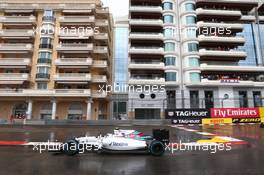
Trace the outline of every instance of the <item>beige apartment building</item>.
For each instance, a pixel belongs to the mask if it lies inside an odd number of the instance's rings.
[[[99,89],[107,84],[111,84],[112,48],[112,19],[107,8],[103,8],[100,0],[41,0],[37,1],[33,0],[0,0],[0,105],[0,119],[8,119],[12,116],[21,117],[25,117],[28,119],[67,119],[88,120],[109,119],[109,105],[108,94]]]

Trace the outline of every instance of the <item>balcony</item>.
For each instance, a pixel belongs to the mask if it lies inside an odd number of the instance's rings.
[[[94,60],[93,63],[93,67],[96,68],[107,68],[108,66],[107,61],[99,60]]]
[[[0,18],[0,23],[4,23],[6,25],[25,25],[29,24],[31,25],[36,23],[36,17],[34,16],[3,16],[1,17]]]
[[[163,33],[149,33],[145,32],[147,33],[130,33],[129,38],[131,39],[146,40],[146,39],[153,40],[163,40]]]
[[[59,16],[59,21],[62,23],[68,23],[72,24],[81,23],[81,24],[86,23],[93,23],[95,21],[95,17],[93,16],[61,16],[60,18]]]
[[[108,27],[109,25],[109,24],[108,20],[102,19],[97,19],[95,23],[95,26],[98,27]]]
[[[94,39],[99,40],[107,40],[108,38],[108,34],[106,33],[98,33],[100,34],[95,34],[94,37]]]
[[[36,76],[36,81],[48,81],[50,78],[50,74],[46,73],[37,73]]]
[[[164,49],[161,47],[131,47],[129,51],[131,55],[132,54],[158,54],[163,55],[164,53]]]
[[[34,35],[35,35],[33,30],[16,29],[15,29],[3,29],[5,30],[0,30],[0,37],[4,39],[29,39],[34,37]]]
[[[84,68],[92,65],[92,59],[90,58],[59,58],[55,60],[55,65],[61,68],[80,68],[84,67]]]
[[[93,51],[94,53],[103,54],[108,54],[108,47],[106,46],[95,46]]]
[[[92,78],[92,82],[95,83],[107,83],[107,77],[104,75],[93,75]]]
[[[89,44],[77,43],[62,43],[57,46],[57,50],[58,52],[69,53],[90,53],[93,49],[93,44]]]
[[[240,19],[242,15],[241,11],[236,10],[232,10],[216,9],[209,9],[197,8],[196,11],[197,16],[199,16],[199,18],[207,18],[212,19],[210,18],[214,17],[222,19],[236,20]]]
[[[163,26],[163,21],[160,19],[130,19],[129,23],[131,24],[129,25],[133,25],[148,26]]]
[[[18,83],[16,84],[21,84],[25,81],[29,81],[30,79],[30,78],[29,74],[25,73],[0,73],[0,81],[6,81],[8,85],[9,84],[12,84],[9,82],[12,82],[13,85],[13,82],[12,81],[17,81]]]
[[[97,8],[96,11],[97,14],[109,14],[109,8]]]
[[[93,36],[93,31],[91,30],[87,31],[89,30],[85,31],[79,31],[75,30],[77,31],[73,30],[75,31],[68,30],[64,29],[66,30],[60,30],[59,35],[60,38],[63,39],[89,39],[89,37]]]
[[[156,13],[161,13],[162,11],[162,7],[158,6],[130,6],[130,12],[142,12],[147,13],[145,12]]]
[[[0,58],[0,68],[24,68],[30,66],[31,66],[31,59],[29,58]]]
[[[97,90],[93,90],[92,93],[92,97],[95,98],[106,98],[107,97],[107,93],[104,91],[100,92],[102,91]]]
[[[199,51],[200,59],[203,60],[208,60],[217,61],[215,60],[224,61],[236,61],[243,60],[247,57],[247,53],[243,51],[237,50],[212,50],[200,49]]]
[[[128,67],[130,69],[138,69],[149,70],[147,69],[152,70],[164,70],[165,68],[165,64],[162,62],[131,62]]]
[[[236,36],[211,36],[199,35],[198,38],[200,45],[200,46],[204,45],[215,46],[219,46],[219,44],[230,45],[236,46],[240,45],[244,45],[245,41],[245,39],[244,37]]]
[[[54,80],[58,82],[58,83],[61,82],[61,83],[66,82],[72,82],[70,83],[79,82],[86,82],[91,81],[91,74],[87,73],[60,73],[55,75],[54,76]]]
[[[135,77],[131,77],[129,80],[129,84],[133,84],[138,85],[142,84],[145,85],[164,85],[165,83],[165,78],[158,77],[154,77],[140,76],[133,76]]]
[[[11,89],[0,89],[0,96],[3,97],[14,97],[12,96],[19,97],[86,97],[84,96],[89,97],[91,96],[91,90],[89,89],[65,89],[47,90],[42,90],[24,89],[17,89],[19,90]]]
[[[32,44],[13,44],[4,43],[0,44],[0,53],[25,53],[32,52],[33,46]]]
[[[231,30],[232,31],[242,32],[244,27],[243,26],[242,24],[235,23],[231,23],[215,22],[210,22],[201,21],[197,22],[197,27],[200,28],[211,28],[215,27],[220,28],[226,28]]]
[[[264,67],[251,66],[247,66],[231,65],[215,65],[201,64],[200,67],[201,67],[201,71],[213,71],[226,72],[230,72],[230,70],[238,72],[264,72]]]

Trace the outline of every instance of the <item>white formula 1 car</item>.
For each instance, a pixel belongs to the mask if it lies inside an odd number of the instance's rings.
[[[61,152],[71,156],[75,155],[79,153],[83,153],[85,151],[91,151],[117,153],[125,153],[129,152],[136,153],[142,152],[145,153],[149,153],[155,156],[160,156],[164,154],[165,150],[165,144],[169,142],[169,131],[160,129],[153,130],[153,136],[149,136],[145,135],[140,132],[133,130],[125,130],[115,129],[113,133],[102,136],[95,137],[91,136],[80,137],[69,140],[65,143],[61,145]]]

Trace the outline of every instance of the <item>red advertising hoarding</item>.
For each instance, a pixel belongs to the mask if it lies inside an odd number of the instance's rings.
[[[259,109],[257,108],[212,108],[211,111],[211,117],[214,118],[259,118],[260,114]]]

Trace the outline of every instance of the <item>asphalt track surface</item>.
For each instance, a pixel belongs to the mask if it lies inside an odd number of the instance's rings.
[[[198,143],[196,141],[211,140],[216,136],[226,136],[243,141],[243,144],[231,144],[231,150],[219,150],[215,153],[211,150],[180,150],[172,152],[168,150],[164,156],[160,157],[154,157],[150,155],[132,154],[108,154],[86,153],[71,157],[64,155],[56,155],[46,152],[40,153],[32,148],[32,146],[0,146],[0,175],[69,175],[98,175],[174,175],[264,175],[264,129],[259,128],[259,124],[252,125],[246,124],[247,125],[201,126],[187,126],[179,127],[163,126],[162,128],[166,128],[170,130],[170,138],[172,143]],[[64,141],[75,136],[92,135],[96,135],[112,132],[115,127],[105,126],[55,126],[0,126],[0,142],[7,141],[46,142],[44,141]],[[153,128],[161,128],[156,126],[125,126],[119,128],[126,129],[135,129],[141,131],[146,134],[151,134]],[[213,135],[205,134],[208,133]]]

